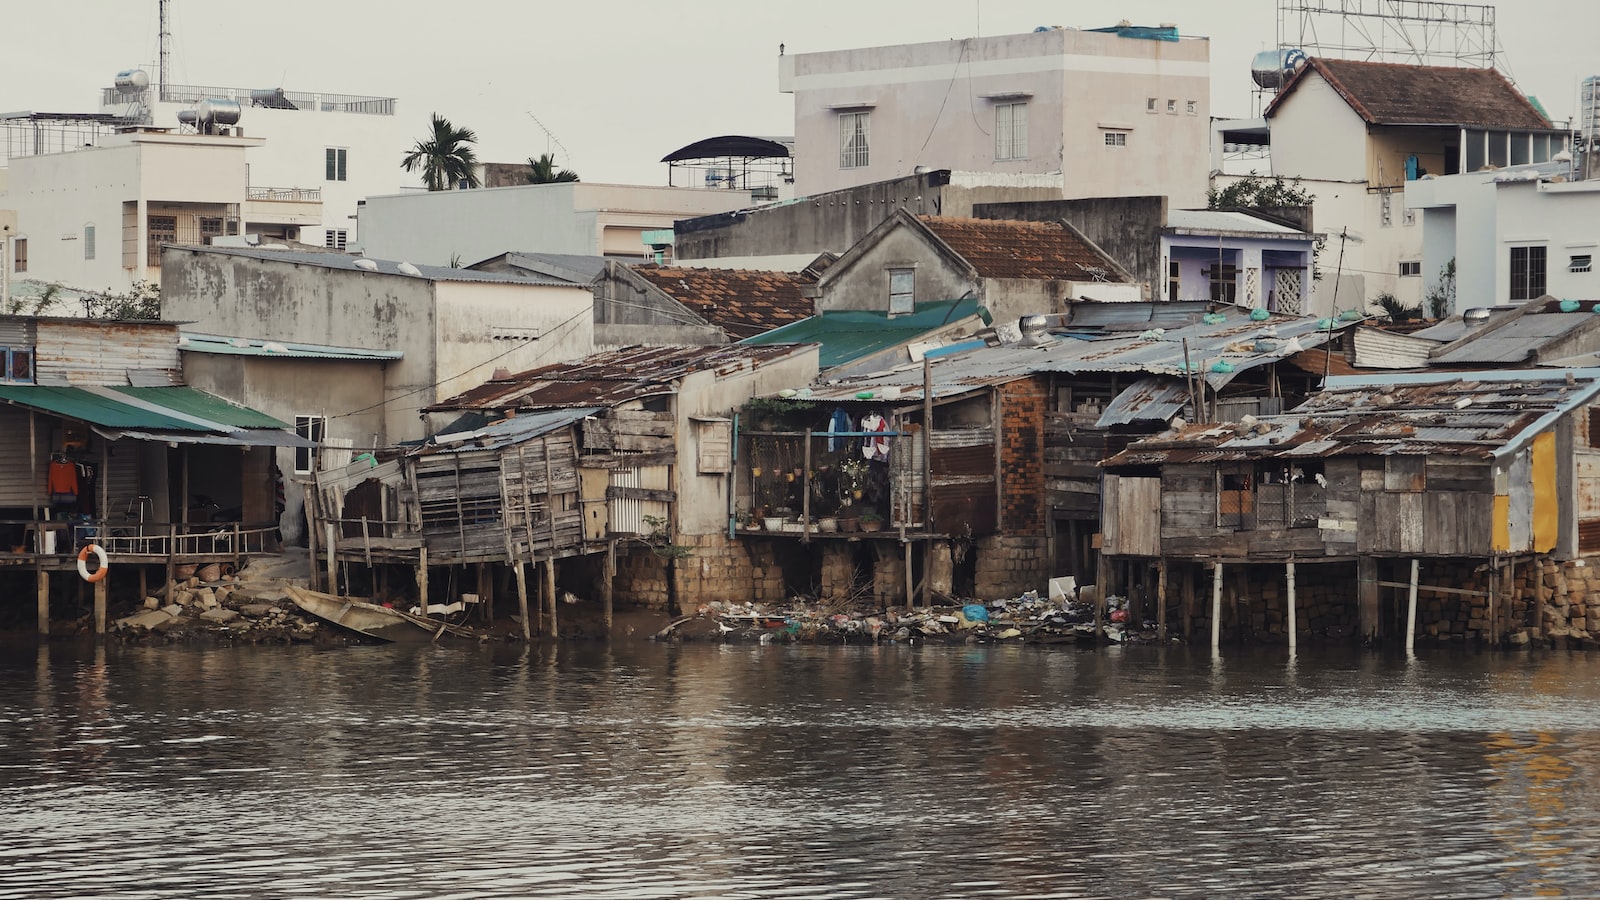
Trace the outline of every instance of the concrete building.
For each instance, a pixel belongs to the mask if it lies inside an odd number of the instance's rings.
[[[1161,253],[1167,269],[1162,295],[1167,301],[1200,300],[1300,314],[1310,306],[1316,237],[1306,232],[1244,211],[1210,210],[1172,210],[1160,237]]]
[[[1600,280],[1594,273],[1595,256],[1600,253],[1600,180],[1570,182],[1571,164],[1557,162],[1418,180],[1407,185],[1406,207],[1421,212],[1423,239],[1420,267],[1425,296],[1438,290],[1454,293],[1453,312],[1529,301],[1547,294],[1566,299],[1600,298]],[[1441,277],[1453,263],[1453,284],[1441,284]]]
[[[1313,311],[1364,310],[1380,293],[1389,293],[1408,306],[1423,301],[1423,272],[1437,272],[1424,265],[1422,230],[1408,210],[1405,194],[1418,178],[1549,160],[1565,148],[1567,137],[1500,73],[1491,69],[1450,68],[1334,59],[1313,58],[1287,83],[1264,113],[1271,130],[1271,174],[1301,180],[1300,187],[1313,195],[1318,230],[1328,235]]]
[[[283,379],[248,386],[263,410],[322,431],[321,438],[342,440],[358,448],[380,447],[425,436],[417,409],[483,383],[499,368],[515,370],[588,356],[593,350],[593,299],[587,284],[448,268],[405,266],[339,254],[227,248],[169,247],[165,250],[164,318],[192,323],[193,331],[244,340],[399,352],[384,365],[379,395],[355,394],[365,380]]]
[[[795,189],[804,196],[905,176],[926,168],[1017,174],[1062,174],[1067,198],[1141,193],[1168,196],[1177,206],[1203,204],[1208,165],[1207,138],[1210,119],[1209,39],[1179,35],[1175,25],[1152,28],[1117,26],[1103,29],[1041,28],[1031,33],[779,56],[779,90],[795,95]]]
[[[750,192],[571,182],[465,191],[415,192],[369,197],[359,212],[361,248],[368,256],[441,266],[485,260],[509,251],[602,256],[641,261],[652,256],[644,232],[672,228],[675,220],[727,211],[751,204]]]
[[[17,230],[8,259],[12,280],[26,278],[90,290],[126,291],[136,281],[160,284],[161,246],[166,243],[204,244],[215,238],[291,221],[318,221],[321,205],[312,195],[298,199],[251,200],[246,151],[264,146],[261,138],[188,134],[136,129],[102,138],[97,146],[12,157],[3,203],[17,212]]]

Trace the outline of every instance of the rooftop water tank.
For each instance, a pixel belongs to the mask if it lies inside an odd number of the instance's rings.
[[[207,98],[198,102],[195,108],[198,121],[201,125],[211,125],[230,126],[238,123],[241,115],[241,106],[236,100],[221,98]]]
[[[1277,50],[1265,50],[1254,55],[1251,66],[1252,79],[1259,87],[1276,90],[1286,84],[1295,73],[1307,63],[1307,55],[1299,48],[1282,48]]]
[[[114,77],[114,87],[120,93],[140,93],[149,86],[149,75],[141,69],[129,69],[120,71]]]

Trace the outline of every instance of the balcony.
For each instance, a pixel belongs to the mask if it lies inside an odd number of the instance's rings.
[[[321,192],[320,188],[283,188],[250,186],[247,190],[243,213],[243,220],[251,225],[262,224],[304,226],[319,226],[323,217]]]

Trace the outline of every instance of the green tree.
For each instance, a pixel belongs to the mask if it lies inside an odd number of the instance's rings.
[[[527,178],[529,184],[541,184],[571,182],[577,182],[581,179],[575,171],[568,169],[557,169],[553,154],[545,153],[536,158],[531,156],[528,161],[530,169]]]
[[[79,300],[83,305],[85,316],[89,318],[128,320],[159,320],[161,314],[159,286],[142,280],[134,282],[128,292],[119,294],[107,292],[100,295],[86,295]]]
[[[469,188],[481,187],[481,182],[477,170],[477,159],[472,145],[478,142],[474,131],[457,127],[436,112],[431,115],[431,130],[427,138],[418,140],[411,151],[403,157],[402,168],[409,172],[421,169],[423,182],[429,191],[447,190],[464,180]]]
[[[1315,197],[1300,187],[1300,179],[1285,180],[1282,176],[1263,177],[1252,171],[1250,174],[1221,188],[1212,187],[1207,190],[1208,207],[1214,209],[1223,208],[1268,209],[1275,207],[1310,206]]]

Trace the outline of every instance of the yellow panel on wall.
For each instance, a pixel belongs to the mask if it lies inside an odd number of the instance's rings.
[[[1510,505],[1510,497],[1506,495],[1496,495],[1494,499],[1493,516],[1493,549],[1498,552],[1506,552],[1510,550],[1510,529],[1509,525]]]
[[[1557,492],[1556,441],[1554,432],[1545,432],[1534,439],[1531,449],[1531,467],[1533,494],[1533,527],[1534,551],[1542,553],[1554,550],[1558,541],[1560,517],[1560,505]]]

